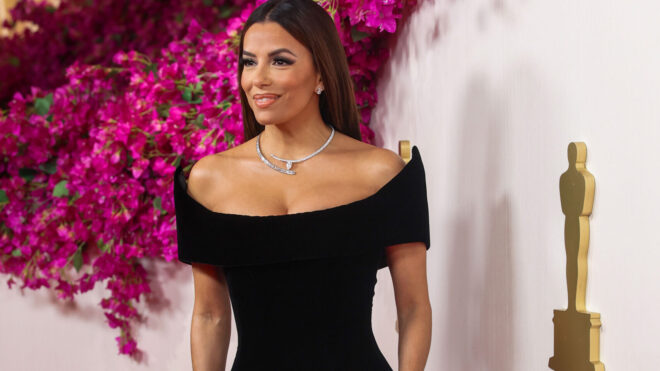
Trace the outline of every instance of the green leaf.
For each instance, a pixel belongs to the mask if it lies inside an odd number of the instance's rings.
[[[33,169],[27,168],[23,168],[19,169],[19,176],[20,176],[27,182],[31,181],[36,175],[37,171]]]
[[[226,131],[224,134],[224,141],[228,143],[229,144],[233,144],[235,137],[232,133]]]
[[[355,26],[351,28],[351,37],[354,42],[357,42],[370,35],[369,34],[358,30],[357,30]]]
[[[233,13],[236,7],[224,5],[220,7],[220,15],[219,13],[220,18],[226,18],[230,17]]]
[[[0,204],[7,203],[9,201],[5,190],[0,189]]]
[[[83,261],[82,256],[82,245],[79,245],[78,248],[74,254],[73,259],[73,263],[76,270],[76,271],[80,271]]]
[[[178,155],[172,164],[172,166],[177,167],[178,167],[182,159],[182,156]]]
[[[18,257],[22,256],[22,253],[20,249],[16,249],[12,251],[11,254],[14,257]]]
[[[169,116],[169,110],[171,106],[168,104],[161,104],[156,107],[158,113],[161,118],[168,118]]]
[[[193,124],[202,129],[206,129],[206,128],[203,123],[204,123],[204,119],[205,117],[204,113],[200,113],[195,119],[191,121]]]
[[[147,65],[143,68],[144,73],[145,72],[151,72],[153,75],[155,80],[156,79],[158,78],[157,65],[156,63],[151,63]]]
[[[182,94],[182,99],[190,103],[192,99],[192,89],[188,86],[186,86],[183,91]]]
[[[81,198],[81,194],[77,191],[76,191],[73,197],[68,200],[67,205],[69,206],[73,205],[73,204],[77,199]]]
[[[68,182],[67,180],[60,180],[56,185],[53,190],[53,196],[56,197],[67,197],[69,194],[68,188],[66,186]]]
[[[215,107],[220,108],[224,111],[231,107],[231,103],[226,101],[224,101],[222,102]]]
[[[162,198],[159,196],[158,196],[154,199],[153,203],[154,207],[155,208],[161,211],[161,215],[163,215],[167,213],[163,208],[162,210]]]
[[[13,66],[13,67],[17,67],[20,66],[20,59],[14,56],[10,56],[9,59],[9,64]]]
[[[97,245],[102,252],[106,252],[107,253],[109,251],[110,243],[107,243],[102,240],[102,238],[99,238],[98,242],[97,240]]]
[[[46,97],[40,98],[36,98],[35,101],[34,106],[37,114],[43,116],[44,116],[48,113],[53,102],[53,93],[49,93]]]
[[[53,174],[56,172],[57,164],[57,160],[56,158],[52,158],[47,162],[39,165],[39,169],[48,174]]]

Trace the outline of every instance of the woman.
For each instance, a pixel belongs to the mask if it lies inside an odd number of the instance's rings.
[[[413,158],[406,164],[396,153],[361,142],[358,113],[345,54],[333,21],[326,11],[312,0],[273,0],[260,5],[246,21],[239,44],[239,78],[246,142],[223,152],[207,156],[193,164],[187,183],[180,165],[175,172],[174,190],[179,260],[192,266],[195,295],[191,333],[192,362],[194,370],[224,370],[231,330],[231,308],[237,323],[238,348],[231,370],[392,370],[377,346],[371,327],[371,309],[377,270],[388,265],[393,280],[399,327],[399,370],[423,370],[428,355],[431,335],[431,315],[426,276],[426,251],[430,245],[424,166],[417,147],[413,147]]]

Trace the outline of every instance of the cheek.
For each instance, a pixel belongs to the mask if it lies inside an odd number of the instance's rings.
[[[303,91],[309,87],[312,82],[304,72],[300,71],[290,70],[282,74],[279,79],[279,84],[286,89],[294,91]]]
[[[249,80],[244,72],[241,77],[241,79],[240,84],[242,89],[247,93],[249,92],[249,88],[250,88],[249,84]]]

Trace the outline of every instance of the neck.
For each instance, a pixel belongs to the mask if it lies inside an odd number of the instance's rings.
[[[279,157],[290,159],[298,159],[308,155],[319,149],[328,139],[332,130],[330,126],[326,125],[319,116],[318,120],[313,120],[306,122],[291,122],[287,123],[266,125],[262,133],[259,141],[261,149],[264,154],[273,154]]]

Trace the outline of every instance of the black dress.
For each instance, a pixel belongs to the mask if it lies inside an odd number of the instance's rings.
[[[179,260],[187,264],[197,262],[221,266],[226,277],[238,335],[238,348],[231,370],[315,370],[392,370],[376,343],[371,326],[372,305],[377,270],[387,266],[385,248],[390,245],[419,241],[430,247],[429,220],[424,167],[417,147],[413,145],[411,161],[373,195],[347,204],[320,210],[281,215],[255,216],[215,212],[206,208],[187,193],[187,182],[179,165],[174,174],[174,192]]]

